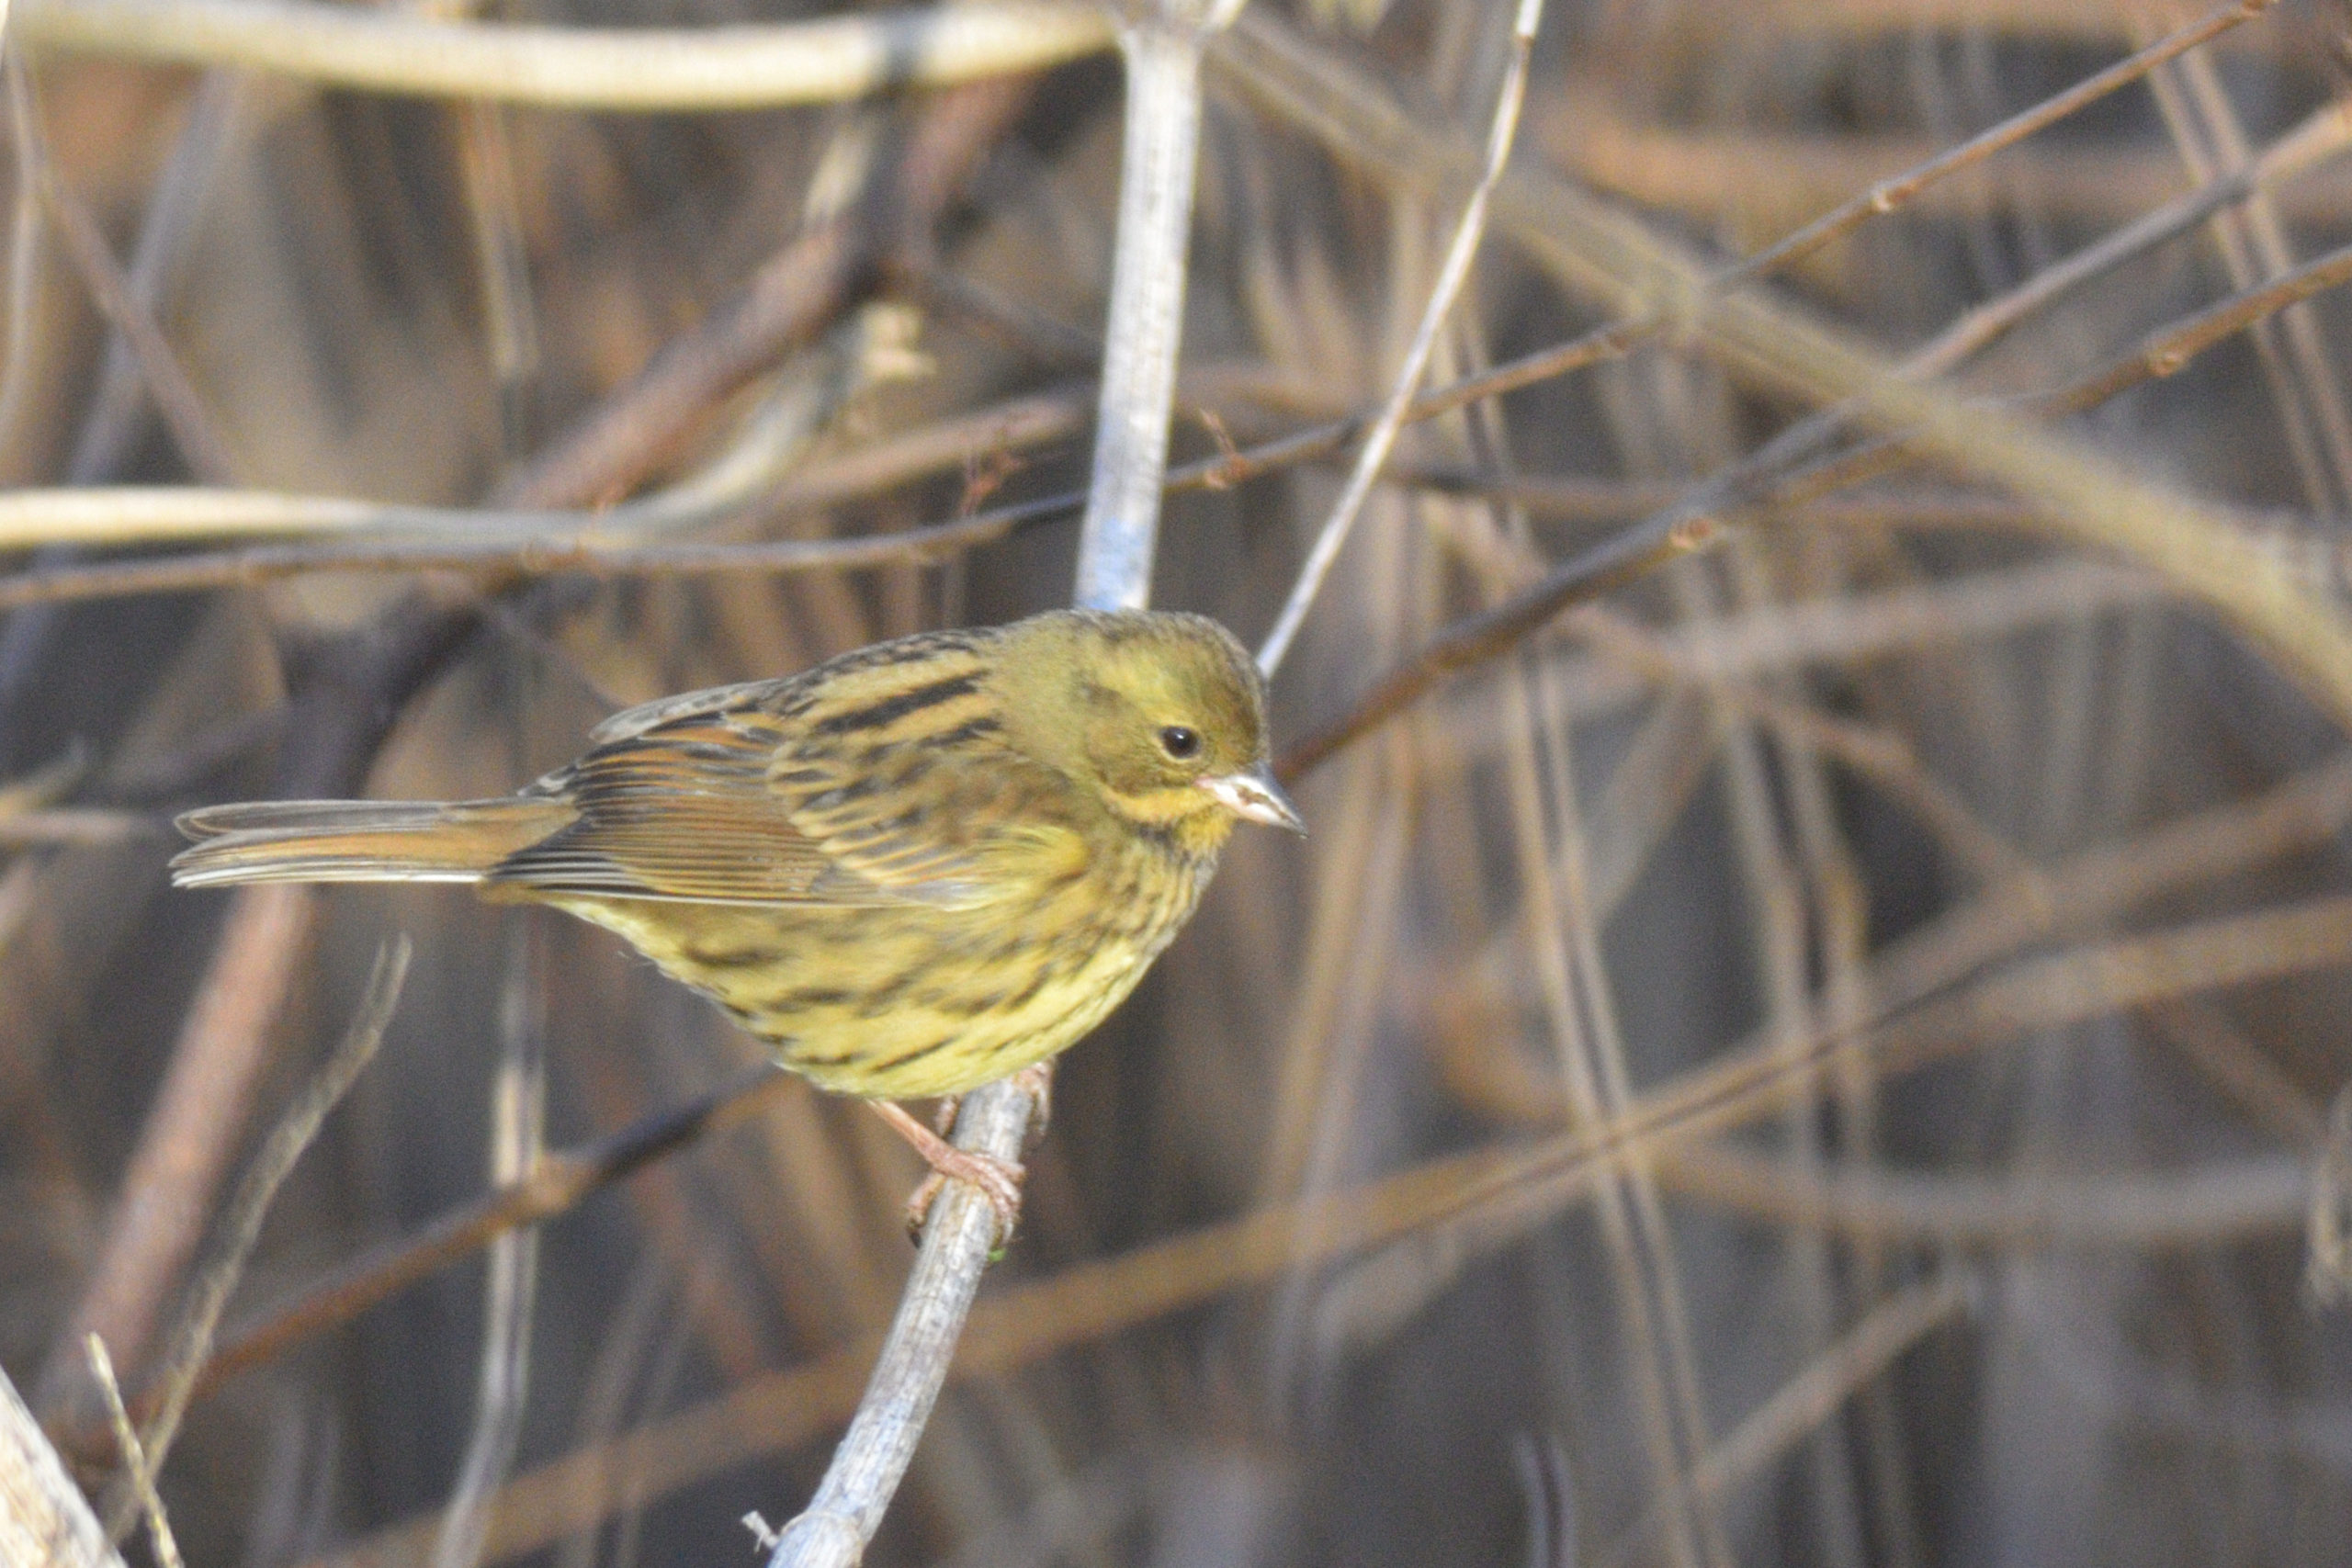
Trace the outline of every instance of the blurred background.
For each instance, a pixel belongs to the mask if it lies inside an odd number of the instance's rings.
[[[877,1564],[2343,1562],[2352,1493],[2352,1322],[2339,1305],[2352,1119],[2329,1120],[2345,1077],[2352,760],[2327,713],[2168,578],[2056,541],[2031,506],[1923,465],[1759,509],[1737,537],[1549,624],[1297,781],[1312,837],[1241,834],[1199,919],[1113,1021],[1064,1060],[1020,1235],[986,1283],[962,1364],[870,1559]],[[1083,486],[1118,179],[1120,71],[1103,51],[1036,73],[810,108],[648,115],[450,104],[40,47],[13,81],[0,475],[11,486],[210,484],[458,509],[419,537],[494,546],[514,508],[602,509],[645,538],[729,542],[879,536]],[[0,1360],[93,1481],[106,1472],[77,1336],[100,1328],[134,1393],[153,1377],[243,1168],[347,1027],[379,945],[405,931],[415,956],[383,1049],[294,1168],[226,1309],[227,1340],[528,1167],[732,1083],[758,1048],[601,931],[434,886],[230,896],[169,889],[170,812],[259,795],[491,795],[567,759],[617,705],[785,671],[887,635],[1015,617],[1069,598],[1074,511],[982,544],[848,570],[579,570],[529,557],[426,572],[394,558],[83,599],[11,595],[0,637]],[[744,1512],[787,1517],[819,1478],[911,1258],[900,1210],[919,1167],[875,1117],[791,1082],[541,1227],[296,1333],[195,1400],[160,1487],[191,1564],[753,1562]],[[1549,0],[1517,148],[1522,197],[1493,231],[1431,371],[1448,380],[1616,320],[1657,254],[1718,266],[2109,65],[2191,16],[2132,0],[1804,0],[1724,9],[1683,0]],[[1866,344],[1887,363],[2011,310],[1932,367],[2007,409],[2082,380],[2172,324],[2352,241],[2338,16],[2278,8],[1870,220],[1758,289],[1788,343]],[[1422,309],[1506,66],[1510,7],[1456,0],[1259,1],[1211,66],[1174,457],[1195,460],[1377,403]],[[1409,431],[1274,688],[1278,741],[1317,731],[1442,628],[1639,521],[1818,408],[1788,368],[1696,328]],[[2352,473],[2343,301],[2326,293],[2049,426],[2143,483],[2238,508],[2334,603]],[[1171,499],[1154,596],[1262,637],[1340,481],[1328,460]],[[514,0],[493,19],[675,28],[797,18],[789,0]],[[1402,162],[1263,73],[1285,60],[1390,114]],[[66,573],[124,550],[11,536],[13,573]],[[1577,1129],[1648,1115],[1629,1156],[1579,1160]],[[1654,247],[1610,280],[1589,259],[1611,233]],[[1827,1055],[1824,1078],[1735,1075]],[[1695,1136],[1666,1111],[1730,1104]]]

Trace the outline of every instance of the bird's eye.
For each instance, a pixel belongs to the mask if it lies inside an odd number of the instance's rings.
[[[1191,759],[1200,750],[1201,737],[1194,729],[1182,726],[1169,726],[1161,728],[1159,733],[1159,743],[1170,757],[1179,760]]]

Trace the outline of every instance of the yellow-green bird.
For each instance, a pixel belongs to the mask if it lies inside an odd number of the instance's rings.
[[[921,634],[864,648],[795,676],[673,696],[617,714],[592,732],[592,750],[509,798],[453,803],[266,802],[204,807],[178,819],[195,844],[173,861],[174,881],[188,888],[257,882],[436,881],[469,883],[491,900],[548,903],[620,933],[666,972],[711,998],[773,1049],[779,1063],[826,1089],[877,1100],[958,1094],[1048,1059],[1086,1033],[1123,999],[1193,913],[1236,820],[1303,827],[1269,768],[1262,678],[1245,649],[1214,620],[1182,613],[1059,611],[995,628]]]

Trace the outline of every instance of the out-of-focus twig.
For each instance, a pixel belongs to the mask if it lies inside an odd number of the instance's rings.
[[[2217,1161],[2197,1169],[2089,1176],[2042,1174],[1997,1177],[1840,1170],[1741,1152],[1727,1145],[1699,1145],[1669,1150],[1657,1162],[1661,1183],[1687,1199],[1775,1224],[1831,1231],[1860,1240],[1998,1248],[2007,1253],[2061,1248],[2147,1250],[2209,1247],[2236,1238],[2291,1232],[2303,1218],[2312,1175],[2304,1161],[2289,1157]]]
[[[2269,9],[2276,0],[2233,0],[2174,30],[2146,47],[1977,135],[1957,144],[1922,164],[1875,186],[1742,263],[1740,271],[1751,276],[1776,270],[1812,254],[1879,215],[1905,205],[1923,189],[2019,142],[2121,88],[2144,78],[2157,67],[2197,49]]]
[[[1526,78],[1543,0],[1521,0],[1515,17],[1509,59],[1490,124],[1484,167],[1464,208],[1389,395],[1373,423],[1340,497],[1335,501],[1275,621],[1258,649],[1257,662],[1269,678],[1276,671],[1374,486],[1408,417],[1438,337],[1468,276],[1485,232],[1487,206],[1510,158],[1525,96]]]
[[[260,116],[251,112],[255,96],[250,80],[237,72],[209,72],[192,93],[187,114],[142,218],[126,276],[131,299],[150,319],[159,316],[183,270],[217,173]],[[88,485],[118,473],[142,425],[144,380],[130,344],[118,333],[110,337],[68,462],[66,477],[74,485]]]
[[[1676,321],[1738,375],[1827,403],[1852,399],[1859,417],[1883,432],[1897,433],[1921,455],[2000,486],[2034,503],[2056,536],[2132,557],[2211,605],[2340,722],[2352,723],[2352,642],[2339,615],[2210,509],[2163,490],[2125,467],[2003,412],[1970,404],[1943,388],[1905,382],[1875,355],[1756,289],[1724,292],[1713,287],[1713,268],[1658,233],[1556,178],[1517,168],[1498,190],[1495,222],[1567,287],[1602,300],[1634,323]],[[1476,152],[1414,122],[1380,86],[1261,16],[1251,18],[1247,48],[1224,51],[1220,64],[1264,106],[1304,129],[1353,165],[1421,189],[1475,171]],[[1703,541],[1671,536],[1696,518],[1678,521],[1662,540],[1623,543],[1596,567],[1612,581]]]
[[[102,543],[242,532],[363,532],[523,536],[514,544],[399,541],[362,546],[283,546],[152,561],[70,566],[0,580],[0,605],[250,583],[307,570],[423,570],[440,567],[604,573],[823,570],[865,565],[970,547],[1075,505],[1077,498],[1046,498],[882,538],[797,540],[768,545],[647,547],[609,539],[723,514],[741,499],[731,486],[707,485],[592,513],[385,506],[319,497],[174,490],[31,491],[0,499],[0,543]],[[2352,120],[2334,108],[2314,116],[2242,170],[2072,257],[1965,316],[1903,364],[1910,376],[1946,372],[2036,308],[2217,209],[2341,148]],[[2158,333],[2105,374],[2103,396],[2154,376],[2173,373],[2222,336],[2224,320],[2252,321],[2338,281],[2324,257],[2293,276],[2212,308],[2180,327]],[[1421,421],[1622,354],[1649,328],[1636,324],[1608,328],[1413,397],[1406,418]],[[1174,469],[1170,488],[1224,487],[1339,450],[1364,427],[1359,415]],[[1815,446],[1843,423],[1839,409],[1799,425],[1739,468],[1679,497],[1679,513],[1722,506],[1741,488]],[[788,483],[763,512],[778,515],[830,499],[864,467],[852,459],[835,483],[816,475]],[[1022,407],[1004,415],[1021,432],[1064,427],[1052,411]],[[1897,460],[1889,451],[1871,468],[1840,473],[1838,483],[1855,482]],[[2089,380],[2047,406],[2086,407]],[[1977,502],[1989,522],[2023,521],[2022,514]],[[1538,491],[1521,502],[1547,505],[1537,480]]]
[[[2352,1086],[2338,1092],[2330,1114],[2326,1137],[2321,1145],[2308,1200],[2306,1282],[2314,1301],[2332,1305],[2352,1293]]]
[[[1676,1490],[1686,1496],[1655,1498],[1634,1528],[1600,1560],[1611,1568],[1634,1561],[1659,1535],[1675,1507],[1691,1500],[1715,1500],[1727,1491],[1760,1474],[1799,1439],[1816,1429],[1847,1399],[1883,1372],[1914,1345],[1968,1311],[1976,1290],[1966,1273],[1952,1269],[1880,1302],[1709,1450]]]
[[[691,332],[668,343],[642,370],[501,488],[497,503],[518,509],[542,509],[608,502],[634,487],[711,407],[823,326],[863,284],[873,282],[877,255],[928,231],[975,164],[1028,100],[1034,83],[1014,79],[975,83],[942,93],[929,105],[887,164],[888,175],[860,204],[814,224],[779,250],[743,289]]]
[[[0,439],[5,439],[18,427],[36,360],[36,305],[41,283],[43,245],[40,158],[32,139],[18,133],[11,135],[16,189],[10,220],[6,301],[6,362],[0,368]]]
[[[143,1513],[149,1527],[153,1550],[162,1568],[183,1568],[183,1561],[154,1481],[156,1472],[126,1409],[119,1382],[102,1339],[94,1333],[87,1339],[88,1359],[94,1378],[103,1395],[122,1461],[128,1488],[135,1508]]]
[[[183,1024],[142,1136],[124,1176],[122,1191],[107,1239],[73,1321],[71,1363],[53,1360],[43,1393],[51,1399],[83,1384],[63,1369],[84,1365],[83,1344],[95,1333],[117,1347],[130,1369],[147,1354],[157,1318],[209,1224],[211,1199],[235,1149],[267,1053],[266,1041],[280,998],[302,966],[311,931],[315,897],[305,888],[276,887],[243,891],[233,898],[205,978]]]
[[[755,1111],[790,1081],[764,1066],[697,1100],[659,1112],[582,1147],[545,1155],[520,1179],[443,1216],[412,1237],[374,1249],[337,1270],[294,1300],[232,1335],[202,1367],[198,1388],[209,1388],[280,1354],[288,1346],[354,1318],[374,1304],[480,1249],[496,1236],[520,1225],[541,1224],[571,1209],[585,1197]]]
[[[122,1193],[95,1265],[49,1362],[44,1396],[67,1399],[88,1385],[79,1374],[82,1336],[98,1331],[133,1370],[145,1356],[163,1303],[195,1253],[233,1150],[241,1144],[280,1002],[298,972],[317,908],[313,890],[283,886],[238,891],[172,1051],[172,1058],[124,1175]],[[322,649],[295,703],[277,781],[281,795],[300,798],[350,795],[411,694],[469,634],[476,619],[469,606],[416,597],[388,619]]]
[[[45,48],[193,65],[242,67],[366,91],[632,112],[750,108],[850,99],[894,86],[940,86],[993,75],[1041,70],[1109,47],[1112,31],[1100,12],[1084,6],[983,0],[786,24],[684,29],[599,29],[433,20],[394,8],[362,10],[281,0],[18,0],[17,29],[25,40]]]
[[[413,948],[404,936],[379,951],[362,998],[341,1041],[302,1090],[289,1102],[255,1155],[225,1210],[214,1257],[202,1269],[168,1341],[168,1350],[141,1402],[145,1414],[142,1443],[154,1467],[160,1469],[177,1435],[179,1424],[209,1358],[220,1314],[241,1277],[276,1194],[326,1119],[375,1055],[399,1000]]]
[[[961,1378],[997,1375],[1063,1346],[1095,1338],[1266,1280],[1286,1269],[1337,1259],[1442,1225],[1464,1224],[1496,1241],[1518,1234],[1586,1194],[1624,1163],[1655,1160],[1819,1091],[1826,1064],[1840,1051],[1867,1051],[1883,1072],[1896,1073],[2009,1039],[2193,992],[2343,964],[2352,953],[2352,898],[2333,897],[2064,951],[2005,968],[1868,1036],[1819,1036],[1795,1055],[1773,1039],[1752,1043],[1639,1095],[1620,1116],[1522,1147],[1447,1156],[1372,1183],[1302,1203],[1279,1205],[1001,1292],[976,1309],[954,1366]],[[523,1475],[508,1487],[484,1551],[491,1561],[536,1550],[593,1521],[606,1504],[603,1492],[578,1485],[577,1475],[626,1467],[644,1499],[684,1486],[757,1454],[810,1439],[848,1410],[873,1344],[867,1339],[753,1382],[629,1435],[607,1452],[573,1455]],[[311,1568],[384,1568],[414,1561],[435,1523],[429,1517],[393,1529],[319,1561]],[[1453,1253],[1465,1244],[1432,1232],[1419,1243]]]
[[[1780,440],[1685,492],[1676,503],[1567,561],[1506,600],[1454,622],[1410,659],[1377,680],[1341,716],[1293,746],[1277,771],[1295,776],[1396,716],[1447,677],[1497,658],[1562,613],[1607,594],[1669,560],[1715,545],[1743,511],[1811,498],[1879,476],[1907,460],[1907,433],[1894,432],[1781,479],[1784,452],[1804,452],[1809,441]],[[2111,365],[2033,400],[2034,408],[2052,414],[2081,412],[2145,381],[2177,374],[2196,357],[2254,321],[2352,278],[2352,247],[2346,247],[2155,333]],[[2310,573],[2251,531],[2216,517],[2202,525],[2201,547],[2225,556],[2245,551],[2245,564],[2282,581],[2304,583],[2288,592],[2299,597],[2311,592]],[[2214,565],[2188,574],[2165,573],[2176,587],[2211,602],[2220,578]],[[2301,635],[2324,641],[2332,622],[2324,608]],[[1804,426],[1807,434],[1830,424],[1826,415]],[[2030,506],[2020,521],[2048,515]]]
[[[513,1463],[526,1404],[539,1264],[537,1226],[517,1226],[494,1238],[489,1250],[474,1424],[433,1552],[433,1568],[473,1568],[480,1557],[490,1502]],[[501,1058],[492,1089],[491,1180],[503,1186],[524,1179],[542,1156],[546,1078],[543,985],[537,959],[538,944],[526,911],[511,919],[509,957],[501,1004]]]
[[[0,74],[5,74],[13,133],[28,154],[44,207],[98,309],[129,348],[183,457],[198,479],[211,484],[234,484],[238,467],[179,360],[135,292],[89,211],[64,179],[48,152],[30,80],[18,58],[12,53]]]

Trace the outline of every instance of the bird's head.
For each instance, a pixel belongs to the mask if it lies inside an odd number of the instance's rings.
[[[1216,621],[1190,614],[1148,611],[1070,612],[1040,615],[1012,629],[1001,682],[1010,723],[1035,752],[1099,792],[1109,810],[1138,826],[1170,829],[1200,848],[1220,844],[1235,820],[1245,819],[1305,831],[1299,813],[1273,778],[1268,757],[1263,680],[1246,649]]]

